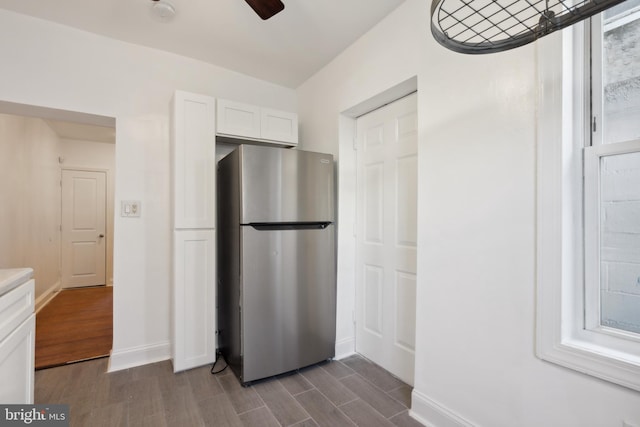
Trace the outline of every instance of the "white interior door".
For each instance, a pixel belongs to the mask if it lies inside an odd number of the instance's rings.
[[[106,214],[106,173],[96,171],[62,170],[62,233],[61,240],[62,288],[102,285],[106,284],[105,276],[106,250],[105,226]]]
[[[417,94],[413,94],[357,119],[357,191],[358,197],[357,208],[356,325],[356,351],[384,368],[408,384],[413,385],[414,371],[416,278],[417,230]]]

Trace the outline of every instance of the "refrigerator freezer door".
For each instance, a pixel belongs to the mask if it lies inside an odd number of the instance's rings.
[[[300,368],[334,357],[335,349],[335,321],[336,315],[335,292],[334,226],[329,224],[326,228],[294,230],[258,230],[249,226],[241,226],[242,256],[242,280],[241,301],[243,340],[242,382],[248,382]]]
[[[240,152],[241,172],[241,205],[240,224],[279,222],[293,222],[334,221],[334,176],[332,155],[278,148],[243,145]]]

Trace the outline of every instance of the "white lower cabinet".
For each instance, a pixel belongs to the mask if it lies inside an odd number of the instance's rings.
[[[216,250],[215,230],[175,230],[173,234],[173,296],[172,355],[174,372],[186,370],[214,362],[216,353],[216,304],[215,300]]]
[[[34,401],[34,358],[35,336],[35,315],[32,315],[6,338],[0,344],[0,377],[2,380],[0,383],[0,401],[4,404],[32,404]]]
[[[30,280],[8,292],[0,297],[0,403],[7,404],[33,404],[34,398],[35,331],[34,296],[34,281]]]

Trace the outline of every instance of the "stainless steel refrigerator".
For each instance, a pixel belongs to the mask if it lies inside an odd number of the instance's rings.
[[[218,163],[218,345],[227,362],[243,384],[300,368],[334,357],[335,347],[336,290],[334,171],[332,155],[289,149],[247,145],[241,145]]]

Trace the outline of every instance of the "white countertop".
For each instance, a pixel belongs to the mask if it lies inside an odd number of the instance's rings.
[[[11,269],[0,269],[0,296],[6,293],[24,283],[33,277],[33,268],[13,268]]]

